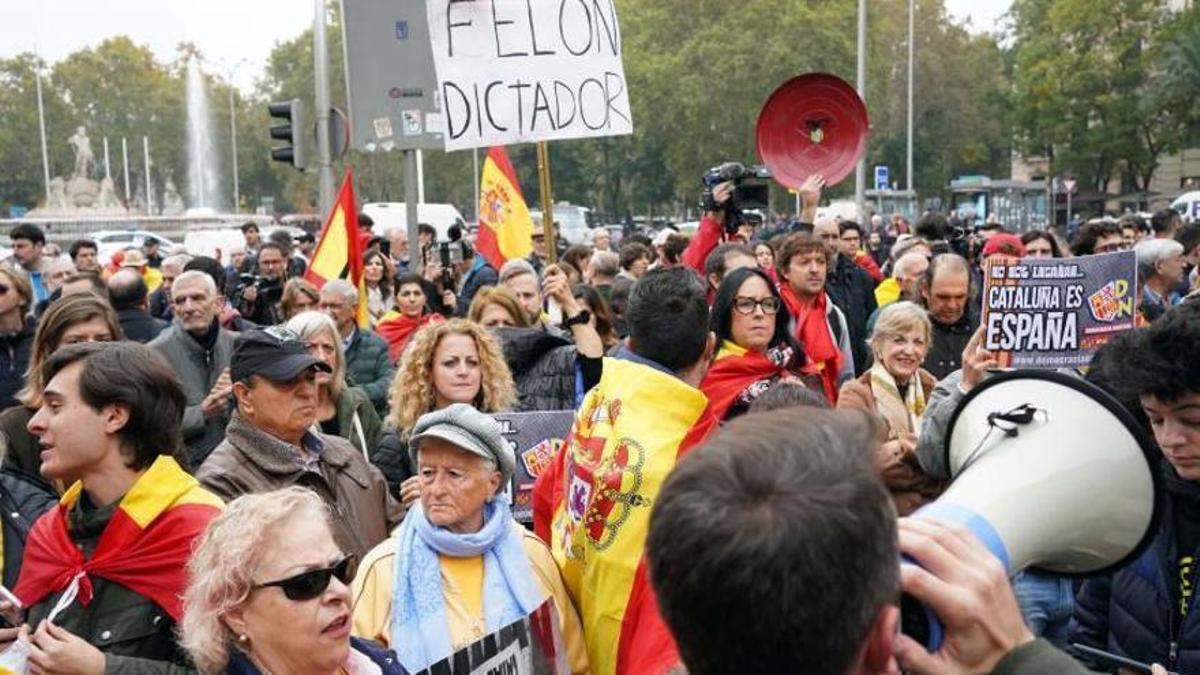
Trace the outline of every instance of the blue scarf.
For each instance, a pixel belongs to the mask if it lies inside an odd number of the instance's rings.
[[[439,554],[454,557],[483,556],[484,566],[483,607],[488,631],[493,632],[530,614],[545,600],[533,580],[533,571],[521,540],[522,536],[512,519],[508,496],[498,495],[484,509],[485,523],[479,532],[470,534],[453,533],[428,521],[419,502],[411,507],[401,527],[397,549],[392,606],[393,614],[391,644],[408,672],[417,672],[452,654],[453,647],[445,607]]]

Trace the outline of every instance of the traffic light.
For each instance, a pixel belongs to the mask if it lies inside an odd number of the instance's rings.
[[[270,126],[270,135],[272,139],[285,141],[289,144],[271,149],[271,156],[274,161],[287,163],[298,169],[303,170],[307,167],[309,158],[310,139],[308,133],[311,128],[303,102],[299,99],[293,99],[289,101],[279,102],[269,104],[269,112],[271,117],[285,120],[284,124]]]

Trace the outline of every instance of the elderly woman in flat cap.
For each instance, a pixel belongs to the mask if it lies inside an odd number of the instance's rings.
[[[421,485],[420,497],[393,536],[368,553],[352,586],[354,635],[380,642],[396,651],[408,672],[419,671],[534,611],[548,598],[553,598],[572,673],[587,673],[589,668],[579,620],[548,547],[511,518],[510,501],[503,488],[511,482],[516,460],[495,419],[467,404],[454,404],[420,417],[412,431],[408,448]]]

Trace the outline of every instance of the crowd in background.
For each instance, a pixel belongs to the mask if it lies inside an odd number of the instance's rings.
[[[315,240],[278,230],[262,238],[257,224],[243,225],[244,243],[225,260],[162,249],[150,238],[101,262],[97,245],[85,238],[61,252],[32,224],[12,228],[13,259],[0,265],[0,487],[3,520],[3,582],[26,604],[18,616],[12,603],[0,602],[11,628],[0,629],[0,640],[25,644],[37,672],[416,672],[552,600],[572,672],[648,672],[681,660],[697,672],[730,672],[704,664],[686,601],[654,580],[680,651],[654,643],[662,619],[649,596],[619,599],[625,618],[614,625],[602,594],[612,572],[647,584],[600,549],[591,558],[578,552],[596,543],[572,523],[571,496],[563,486],[602,479],[561,452],[555,469],[539,479],[533,532],[513,521],[507,490],[517,461],[490,412],[578,410],[577,429],[611,415],[609,438],[641,416],[663,438],[644,442],[648,506],[676,461],[736,418],[798,407],[859,412],[811,418],[814,430],[869,419],[863,466],[830,464],[839,476],[864,470],[891,501],[881,527],[937,498],[950,478],[940,453],[947,424],[958,402],[997,366],[978,331],[983,264],[991,256],[1062,257],[1134,250],[1137,259],[1140,333],[1156,329],[1173,341],[1194,328],[1200,224],[1183,224],[1176,213],[1087,224],[1068,243],[1055,231],[1008,232],[999,222],[971,231],[946,215],[871,217],[865,223],[815,217],[822,184],[810,180],[800,191],[805,210],[791,223],[749,219],[729,227],[727,210],[708,211],[692,237],[665,228],[653,236],[629,231],[616,246],[608,229],[593,229],[589,242],[555,241],[552,254],[544,232],[534,231],[531,255],[494,266],[471,249],[469,232],[440,243],[434,228],[422,225],[415,243],[404,230],[374,235],[369,217],[358,217],[364,247],[362,288],[342,279],[316,286],[305,275]],[[1166,620],[1131,597],[1162,640],[1119,635],[1098,580],[1077,591],[1069,578],[1024,572],[1012,581],[1028,633],[1064,649],[1070,635],[1154,661],[1193,663],[1200,651],[1189,599]],[[1134,388],[1152,422],[1174,414],[1154,407],[1200,391],[1197,381]],[[942,532],[905,533],[901,520],[900,548]],[[1179,470],[1179,493],[1192,501],[1193,477]],[[1162,356],[1145,341],[1130,349],[1145,360]],[[631,518],[656,538],[648,508]],[[912,646],[895,647],[910,666],[923,658]],[[596,412],[614,399],[626,407],[625,422],[614,411]],[[662,540],[664,570],[676,542]],[[727,184],[713,191],[716,205],[730,196]],[[643,542],[626,543],[640,560]]]

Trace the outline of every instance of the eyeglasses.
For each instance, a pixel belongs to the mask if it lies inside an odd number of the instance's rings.
[[[773,315],[777,313],[780,308],[780,300],[773,297],[764,298],[760,300],[756,300],[748,297],[736,297],[734,303],[734,307],[739,313],[747,315],[753,314],[757,308],[761,307],[764,314]]]
[[[354,578],[357,571],[357,558],[353,554],[343,558],[330,567],[306,572],[280,580],[255,585],[256,588],[273,587],[279,587],[289,600],[300,602],[311,600],[321,595],[328,588],[331,578],[335,577],[344,584],[350,584]]]

